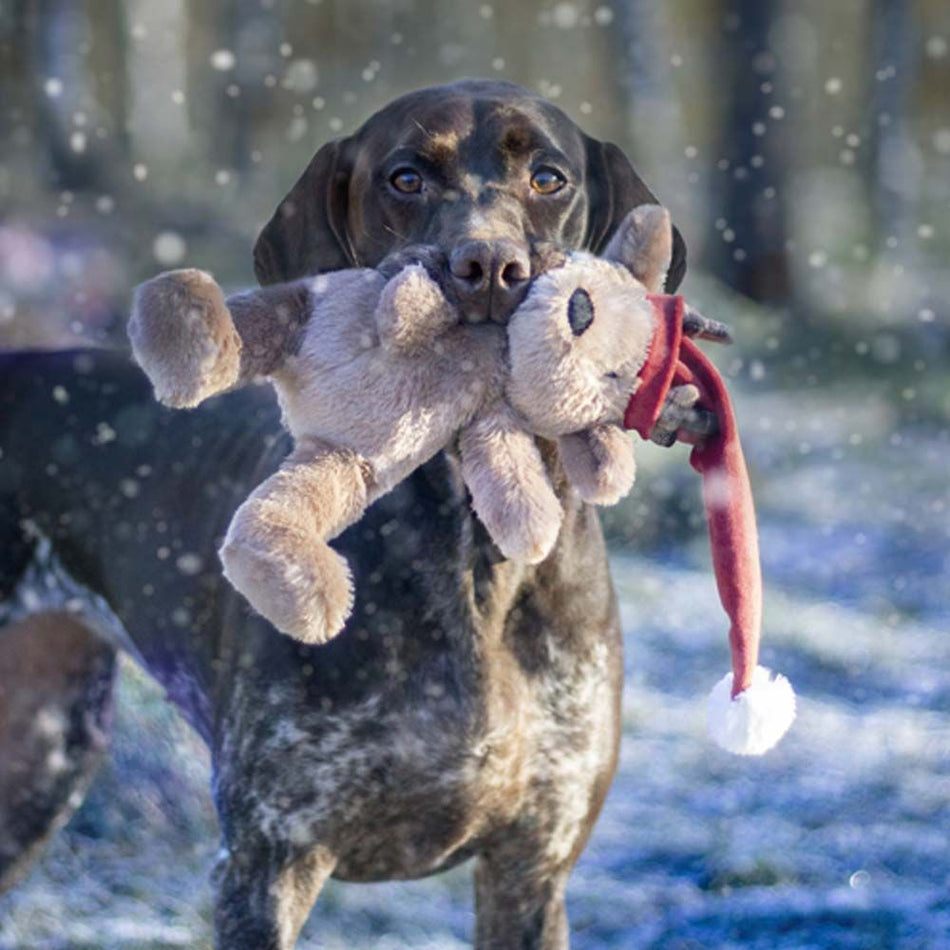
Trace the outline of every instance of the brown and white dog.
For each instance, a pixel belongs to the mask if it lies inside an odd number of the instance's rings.
[[[216,945],[227,950],[289,948],[328,876],[358,881],[421,877],[475,856],[478,948],[565,948],[569,942],[564,896],[568,874],[586,843],[615,771],[622,664],[617,608],[596,513],[565,488],[554,444],[540,443],[566,514],[553,554],[537,566],[503,559],[473,516],[453,452],[441,453],[378,502],[334,543],[353,567],[358,597],[342,635],[322,646],[301,646],[252,613],[222,578],[215,552],[237,505],[288,452],[271,390],[258,387],[226,394],[187,414],[163,409],[126,354],[91,352],[0,355],[0,625],[0,707],[23,718],[40,703],[61,713],[63,766],[55,775],[12,713],[0,719],[0,873],[9,883],[80,799],[103,741],[116,648],[128,649],[157,679],[211,747],[224,856],[216,872]],[[264,285],[352,265],[374,266],[418,244],[436,246],[427,264],[470,321],[507,321],[534,276],[558,261],[566,248],[600,250],[629,209],[655,200],[619,149],[587,137],[556,107],[508,82],[465,81],[405,95],[372,117],[355,134],[322,147],[262,233],[254,252],[257,275]],[[685,269],[684,245],[677,234],[666,290],[674,290]],[[707,421],[689,408],[677,424],[702,426]]]

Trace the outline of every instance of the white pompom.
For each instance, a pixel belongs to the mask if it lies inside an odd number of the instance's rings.
[[[708,708],[708,727],[713,740],[725,750],[740,755],[761,755],[776,745],[786,732],[795,718],[796,706],[795,694],[788,680],[783,675],[775,675],[774,680],[769,669],[759,666],[754,671],[751,685],[734,699],[731,696],[733,674],[729,673],[718,682],[710,694]]]

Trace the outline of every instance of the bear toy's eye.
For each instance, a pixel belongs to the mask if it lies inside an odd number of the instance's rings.
[[[594,308],[592,300],[588,292],[582,288],[577,288],[572,294],[568,301],[567,310],[568,319],[572,332],[576,336],[582,335],[592,324],[594,317]]]

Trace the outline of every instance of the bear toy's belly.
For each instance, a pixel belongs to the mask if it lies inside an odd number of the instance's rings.
[[[374,467],[379,491],[387,491],[440,450],[491,401],[501,395],[505,372],[503,334],[493,327],[459,327],[426,349],[404,354],[373,346],[331,366],[319,350],[302,350],[274,380],[287,427],[297,440],[308,437],[339,444],[359,453]]]

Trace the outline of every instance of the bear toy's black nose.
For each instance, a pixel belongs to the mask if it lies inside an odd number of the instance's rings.
[[[568,301],[567,313],[572,332],[576,336],[582,335],[591,325],[594,319],[594,305],[589,293],[584,289],[579,287],[572,294]]]

